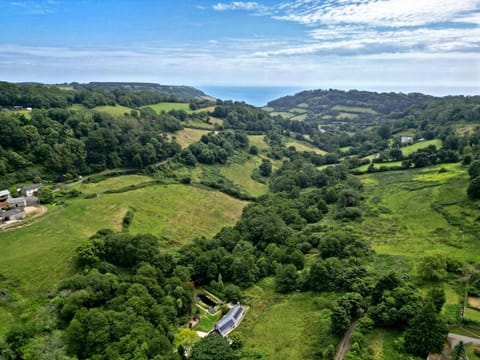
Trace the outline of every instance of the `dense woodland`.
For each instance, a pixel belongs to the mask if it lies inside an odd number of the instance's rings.
[[[250,202],[235,225],[224,228],[212,238],[199,238],[173,255],[164,248],[167,240],[151,234],[131,235],[127,229],[135,213],[127,212],[122,232],[102,229],[79,246],[73,260],[74,275],[60,282],[47,307],[49,322],[23,321],[11,328],[0,347],[4,359],[181,359],[188,353],[191,359],[260,359],[262,355],[236,344],[229,347],[223,339],[212,335],[199,342],[189,350],[175,344],[175,334],[194,312],[193,293],[196,288],[205,288],[227,301],[245,301],[244,291],[262,279],[274,277],[276,293],[332,293],[337,300],[330,305],[331,334],[339,339],[354,321],[361,319],[354,334],[354,345],[346,359],[371,359],[364,338],[376,327],[401,331],[396,346],[397,359],[417,359],[442,349],[447,331],[446,321],[440,314],[446,297],[442,288],[421,293],[409,278],[390,272],[380,275],[369,266],[377,256],[354,224],[361,222],[365,211],[363,186],[357,175],[359,166],[372,163],[367,172],[396,170],[459,162],[469,167],[471,179],[468,194],[473,199],[480,198],[480,128],[476,126],[465,132],[456,131],[455,126],[477,124],[480,117],[480,99],[476,97],[436,98],[419,94],[380,94],[356,91],[308,91],[269,103],[277,110],[287,110],[302,103],[309,104],[309,114],[304,121],[289,120],[243,103],[218,100],[210,114],[224,122],[183,150],[169,135],[185,127],[189,120],[209,121],[206,114],[174,110],[160,113],[141,106],[174,99],[142,87],[105,85],[73,86],[71,90],[39,85],[18,85],[2,83],[0,87],[0,104],[7,109],[0,110],[0,185],[6,187],[38,178],[60,182],[110,169],[128,169],[134,172],[153,174],[172,182],[190,183],[191,178],[183,175],[201,164],[223,166],[234,156],[258,154],[258,149],[249,142],[248,134],[263,134],[269,149],[253,177],[268,186],[268,194],[256,197],[246,194],[213,170],[202,184]],[[452,258],[426,258],[419,267],[419,277],[427,282],[458,276],[465,265]],[[353,121],[330,122],[319,119],[337,105],[369,107],[376,113],[364,113]],[[440,139],[441,147],[431,145],[404,156],[399,135],[408,130],[417,139]],[[119,116],[92,110],[95,106],[116,104],[130,107],[131,111]],[[304,142],[325,151],[321,154],[285,146],[286,138]],[[336,349],[331,346],[316,349],[315,358],[331,360]],[[471,279],[469,293],[480,294],[480,282],[477,272]],[[375,168],[374,163],[401,161],[399,167]],[[29,115],[8,108],[18,105],[34,108]],[[68,107],[74,104],[83,104],[86,109],[76,110]],[[328,226],[319,223],[325,216],[332,219]],[[193,99],[191,108],[197,108],[200,101]],[[378,154],[372,162],[364,156]]]

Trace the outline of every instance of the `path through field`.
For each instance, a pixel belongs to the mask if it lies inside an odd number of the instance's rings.
[[[350,325],[349,329],[348,329],[339,345],[338,345],[336,354],[334,359],[337,360],[342,360],[349,349],[351,344],[350,343],[350,339],[355,328],[358,323],[359,320],[356,320],[355,322]]]

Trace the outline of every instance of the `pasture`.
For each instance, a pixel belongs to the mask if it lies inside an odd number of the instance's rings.
[[[330,344],[336,345],[337,339],[330,334],[330,312],[329,308],[335,299],[336,294],[325,294],[317,295],[310,293],[293,293],[285,295],[278,294],[274,290],[274,278],[267,278],[262,280],[256,285],[246,290],[247,300],[251,308],[237,330],[244,343],[245,348],[264,351],[269,359],[288,360],[321,358],[322,351]]]
[[[268,185],[253,180],[251,176],[254,169],[258,168],[261,163],[261,158],[257,156],[249,156],[249,159],[242,160],[242,159],[228,163],[227,166],[223,166],[219,168],[221,172],[224,176],[228,178],[238,185],[243,189],[249,194],[253,196],[260,196],[266,194],[268,189]]]
[[[433,145],[437,147],[437,149],[441,148],[441,144],[442,144],[440,139],[433,139],[435,140],[430,140],[418,142],[414,144],[410,145],[400,148],[401,149],[404,156],[408,156],[417,151],[421,149],[427,148],[428,146]]]
[[[93,108],[93,110],[100,112],[104,112],[110,114],[114,116],[121,116],[125,114],[125,113],[129,114],[132,110],[131,108],[119,105],[114,105],[116,106],[98,106]]]
[[[246,203],[216,191],[206,190],[184,185],[157,185],[122,193],[106,194],[90,199],[76,198],[63,205],[49,208],[49,212],[41,220],[30,225],[7,232],[0,233],[0,289],[4,289],[13,299],[14,307],[0,307],[0,334],[10,326],[11,322],[16,321],[15,314],[20,313],[27,318],[33,317],[36,309],[45,302],[45,295],[57,286],[59,281],[72,273],[71,262],[76,248],[86,239],[100,229],[106,228],[120,230],[123,217],[130,206],[137,210],[129,232],[134,234],[151,232],[156,235],[168,237],[171,241],[166,246],[184,245],[197,236],[211,237],[224,226],[233,225],[239,217]],[[105,189],[145,180],[128,176],[121,179],[108,179],[105,184],[85,184],[85,186],[95,186],[97,190]]]
[[[189,103],[183,103],[165,102],[161,102],[163,103],[159,103],[150,105],[146,105],[145,107],[149,107],[153,109],[155,112],[159,113],[164,112],[168,112],[172,110],[183,110],[187,112],[191,112],[189,105]]]
[[[287,148],[291,146],[294,146],[297,151],[315,152],[317,154],[322,155],[326,154],[326,152],[305,142],[301,142],[297,140],[289,139],[287,139],[287,141],[285,145]]]
[[[186,128],[168,135],[170,139],[174,139],[183,149],[194,143],[200,140],[201,136],[209,133],[209,130],[196,129],[190,128]]]
[[[465,169],[459,164],[445,164],[428,168],[361,175],[365,188],[367,209],[365,219],[362,225],[365,237],[370,240],[377,253],[382,254],[405,256],[412,259],[431,253],[433,249],[450,257],[465,261],[480,261],[480,254],[476,249],[478,225],[476,220],[480,215],[480,209],[466,197],[466,189],[469,181]],[[447,172],[439,172],[439,168],[444,168]]]

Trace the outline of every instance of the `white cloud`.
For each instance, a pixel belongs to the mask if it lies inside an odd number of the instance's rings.
[[[235,2],[227,3],[218,3],[214,5],[213,4],[213,9],[217,11],[236,10],[240,10],[251,11],[264,9],[265,7],[256,2],[252,2],[234,1]]]
[[[457,17],[465,16],[469,12],[479,10],[480,0],[361,0],[324,1],[308,0],[297,0],[297,1],[284,4],[278,7],[275,19],[291,21],[307,25],[324,24],[363,24],[371,26],[385,26],[389,27],[408,26],[419,26],[427,24],[452,21]]]

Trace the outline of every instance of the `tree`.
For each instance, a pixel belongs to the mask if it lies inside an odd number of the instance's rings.
[[[427,302],[431,302],[434,306],[437,313],[440,313],[443,306],[446,300],[446,297],[445,292],[443,289],[433,288],[432,287],[427,294],[426,299]]]
[[[470,182],[467,191],[468,196],[473,200],[480,199],[480,176],[475,178]]]
[[[473,179],[480,176],[480,160],[476,160],[472,162],[471,162],[468,168],[468,172],[470,176],[471,179]]]
[[[192,352],[189,358],[191,360],[235,360],[236,358],[233,350],[229,347],[227,343],[220,335],[214,333],[204,338],[193,347]]]
[[[280,265],[277,267],[275,281],[276,290],[281,293],[285,293],[293,291],[297,288],[298,284],[298,276],[296,267],[292,264],[288,264],[286,265]]]
[[[417,266],[417,270],[418,276],[425,280],[432,281],[437,281],[442,279],[446,277],[447,273],[446,269],[447,265],[445,256],[441,254],[430,254],[432,255],[427,255],[421,258]]]
[[[54,200],[54,194],[51,189],[49,189],[44,187],[40,189],[39,189],[36,194],[42,204],[49,204],[53,202]]]
[[[463,341],[460,341],[454,348],[452,356],[452,360],[466,360],[468,359],[466,355],[465,349]]]
[[[426,303],[412,320],[405,332],[405,350],[409,353],[425,358],[428,353],[441,353],[448,333],[448,329],[444,321],[436,311],[432,303]]]
[[[262,176],[267,177],[272,173],[272,165],[270,161],[268,160],[263,159],[262,162],[259,167],[260,173]]]
[[[384,140],[386,140],[390,138],[391,134],[391,130],[389,125],[385,124],[382,124],[377,131],[378,135]]]

